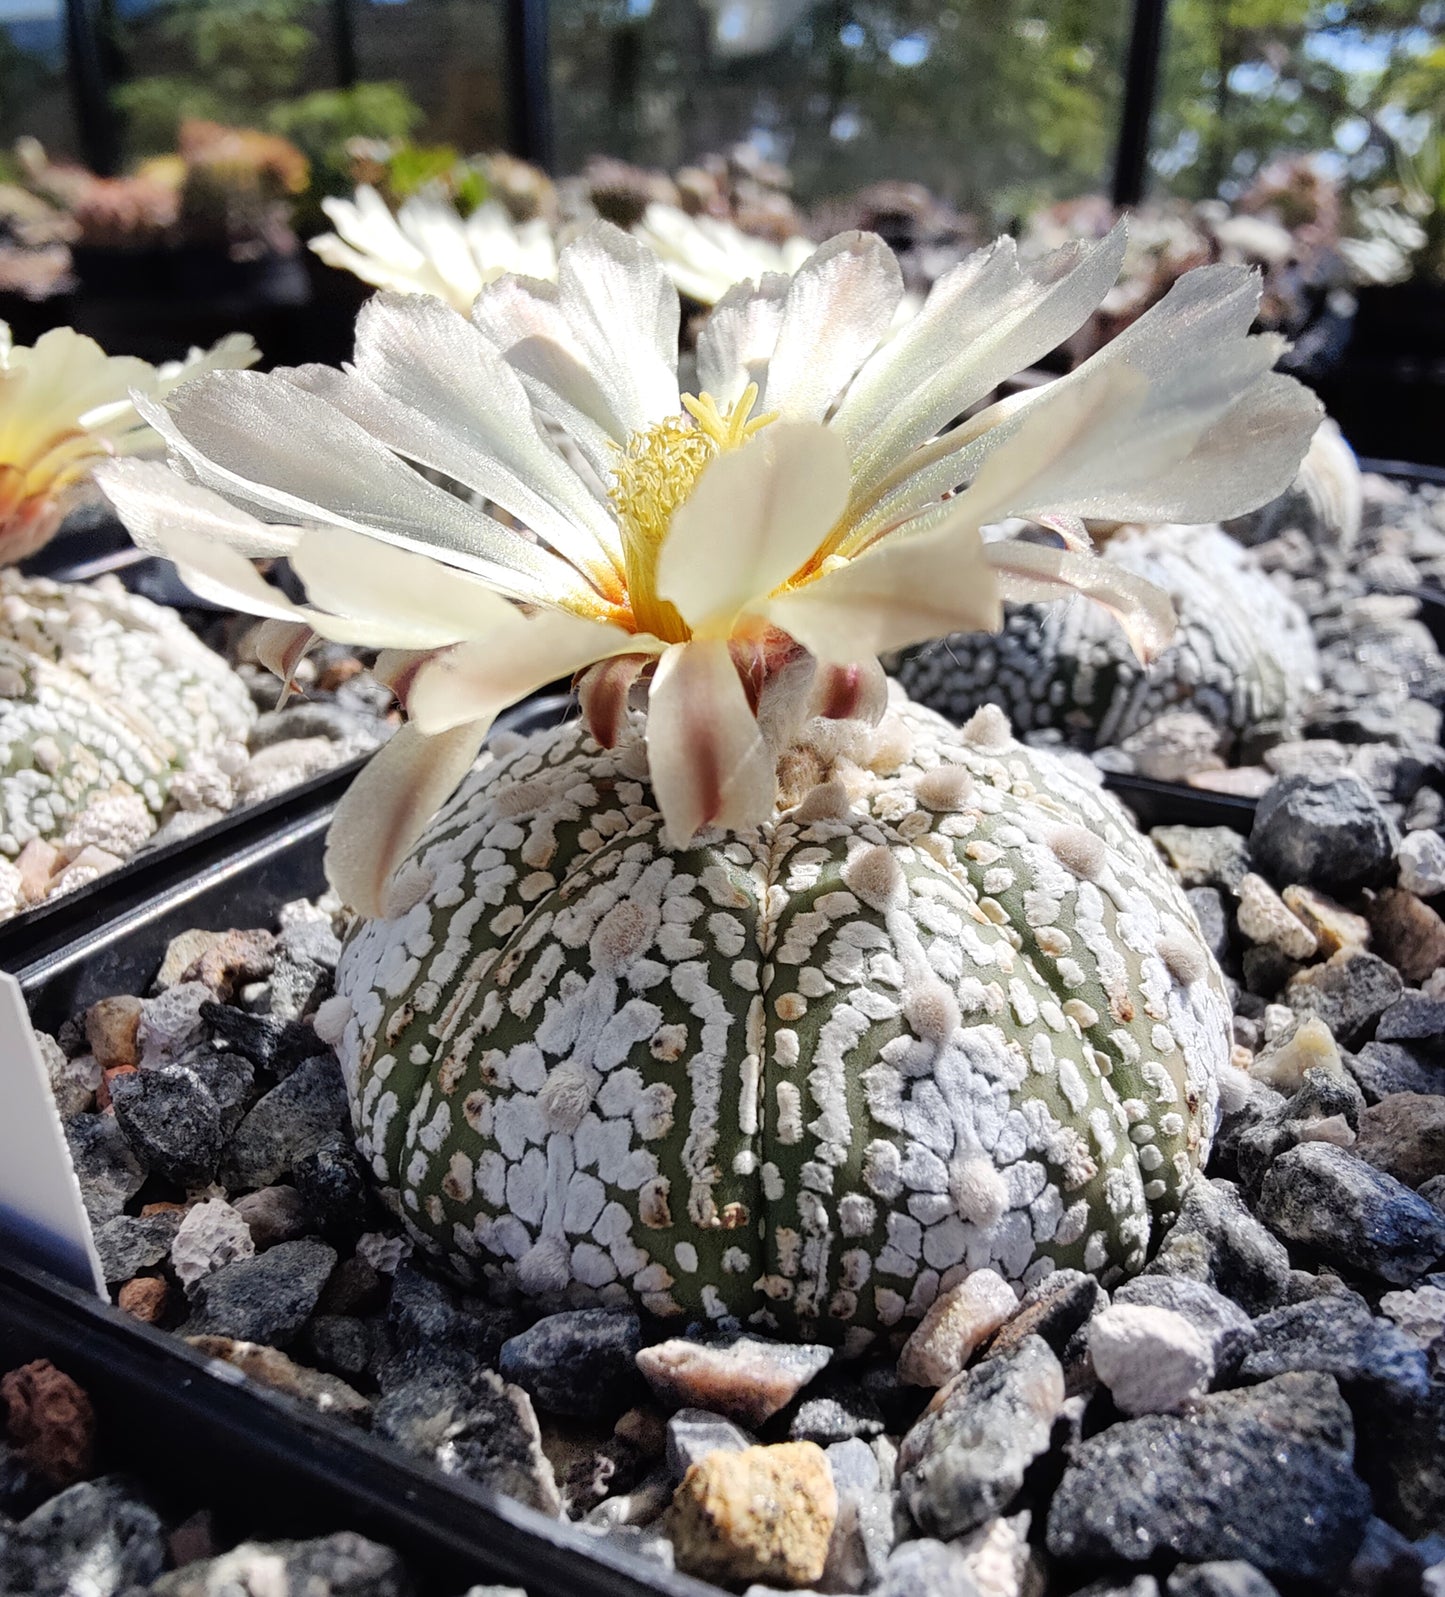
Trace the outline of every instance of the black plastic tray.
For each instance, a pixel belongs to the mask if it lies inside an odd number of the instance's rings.
[[[1105,772],[1103,785],[1130,809],[1142,830],[1168,825],[1196,827],[1226,827],[1248,835],[1253,825],[1258,800],[1246,796],[1223,793],[1128,773]]]
[[[474,1484],[412,1462],[366,1435],[242,1377],[233,1367],[204,1358],[184,1344],[36,1271],[0,1259],[0,1371],[46,1357],[85,1387],[97,1410],[104,1466],[123,1467],[176,1513],[211,1507],[219,1534],[230,1540],[310,1537],[351,1529],[394,1548],[407,1561],[422,1597],[458,1597],[473,1583],[500,1582],[524,1586],[531,1597],[717,1597],[713,1588],[628,1555]],[[123,1453],[106,1456],[107,1439],[124,1438]]]

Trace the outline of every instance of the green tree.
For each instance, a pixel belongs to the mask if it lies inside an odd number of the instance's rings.
[[[134,154],[160,153],[174,148],[178,126],[185,117],[200,116],[242,125],[256,122],[263,107],[295,91],[314,45],[312,24],[318,0],[170,0],[165,7],[119,27],[120,54],[131,63],[158,61],[166,68],[134,77],[114,90],[115,102],[127,119],[129,145]]]

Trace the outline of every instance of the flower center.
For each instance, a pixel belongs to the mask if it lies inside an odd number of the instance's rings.
[[[676,509],[688,499],[707,464],[719,454],[737,448],[774,419],[776,413],[750,414],[758,396],[757,384],[750,384],[735,404],[722,410],[709,394],[682,396],[686,413],[634,433],[619,452],[608,492],[621,530],[629,600],[635,626],[673,643],[688,640],[689,628],[671,604],[656,593],[656,564]]]

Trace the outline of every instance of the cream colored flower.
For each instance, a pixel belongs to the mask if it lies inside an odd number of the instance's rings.
[[[37,551],[60,526],[72,490],[88,477],[99,459],[163,448],[158,438],[136,413],[130,392],[160,397],[199,372],[250,365],[259,357],[248,336],[232,335],[207,352],[193,350],[187,360],[156,368],[136,357],[108,356],[94,341],[65,327],[47,332],[31,347],[13,345],[8,325],[0,321],[0,563],[14,563]]]
[[[1066,378],[957,419],[1078,327],[1114,281],[1125,245],[1122,230],[1022,269],[1005,239],[940,278],[918,316],[887,338],[903,282],[883,241],[857,232],[827,242],[792,276],[731,289],[700,331],[697,394],[678,391],[678,294],[650,249],[604,223],[562,252],[558,285],[505,277],[481,293],[469,322],[432,298],[378,295],[360,313],[354,368],[211,376],[141,410],[167,438],[179,470],[142,462],[108,468],[104,485],[140,544],[175,558],[193,589],[281,623],[276,642],[299,646],[306,632],[390,648],[380,667],[411,719],[351,789],[333,833],[329,868],[349,904],[376,913],[395,865],[470,764],[495,713],[540,685],[575,672],[593,734],[605,744],[621,735],[628,692],[647,689],[650,778],[671,839],[683,844],[704,827],[755,825],[775,802],[775,760],[803,714],[853,715],[878,706],[877,654],[959,629],[997,626],[1001,597],[1040,598],[1081,590],[1116,610],[1145,654],[1168,638],[1173,616],[1156,590],[1088,553],[1082,518],[1204,522],[1263,503],[1289,484],[1319,416],[1317,401],[1271,368],[1282,342],[1248,335],[1259,288],[1252,273],[1224,267],[1192,274],[1110,346]],[[981,539],[979,528],[1014,513],[1055,528],[1070,547]],[[310,601],[297,606],[256,574],[251,558],[286,554]]]
[[[313,239],[310,247],[326,264],[346,270],[378,288],[435,295],[465,314],[483,288],[507,272],[550,280],[557,275],[556,251],[548,224],[540,219],[515,224],[502,206],[488,201],[464,220],[448,200],[423,193],[406,200],[395,217],[375,189],[363,184],[350,201],[328,197],[321,202],[336,231]]]
[[[793,274],[818,247],[810,240],[796,235],[780,245],[745,233],[730,221],[705,215],[693,216],[676,207],[653,202],[632,231],[655,251],[679,292],[704,305],[715,305],[733,285],[771,273]]]

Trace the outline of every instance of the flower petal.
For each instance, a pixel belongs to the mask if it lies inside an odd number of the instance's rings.
[[[677,293],[656,255],[640,242],[607,222],[591,226],[558,257],[559,304],[587,363],[609,400],[614,414],[629,434],[680,412],[677,370],[680,306]]]
[[[758,409],[776,410],[783,419],[821,422],[850,380],[886,334],[904,289],[897,260],[879,237],[853,232],[840,234],[823,245],[793,274]]]
[[[506,615],[490,619],[485,634],[439,652],[417,668],[407,692],[408,713],[418,726],[432,734],[480,717],[489,718],[519,698],[590,663],[622,652],[650,652],[663,646],[656,640],[602,623],[554,612],[540,612],[530,616],[512,607]]]
[[[1006,237],[968,257],[937,281],[918,315],[872,355],[852,384],[834,420],[853,449],[855,486],[860,493],[873,486],[906,451],[925,441],[1009,377],[1061,343],[1087,319],[1118,276],[1127,240],[1123,222],[1098,243],[1076,242],[1021,268],[1013,240]]]
[[[430,554],[483,576],[517,597],[542,598],[568,585],[568,568],[557,558],[426,479],[399,459],[355,422],[318,397],[277,376],[235,371],[210,374],[182,386],[162,405],[138,398],[137,407],[202,482],[232,499],[286,519],[340,525]]]
[[[559,287],[554,283],[509,275],[488,286],[473,304],[471,320],[520,377],[535,407],[570,436],[603,484],[614,470],[615,446],[627,443],[628,428],[615,412],[611,400],[588,367],[586,354],[561,309]]]
[[[409,628],[419,646],[438,647],[481,635],[519,612],[483,581],[422,555],[344,529],[322,527],[305,530],[291,556],[291,566],[305,585],[308,600],[328,612],[361,625],[374,625],[377,638],[399,625]]]
[[[760,824],[770,814],[776,794],[776,764],[762,737],[725,640],[703,640],[669,646],[658,663],[650,688],[646,735],[651,781],[671,847],[686,847],[703,827],[713,824],[739,831]]]
[[[1002,513],[1033,515],[1061,510],[1100,520],[1200,523],[1239,514],[1283,492],[1291,483],[1323,409],[1295,380],[1268,371],[1283,343],[1268,334],[1206,349],[1176,347],[1163,371],[1163,353],[1146,344],[1148,362],[1093,362],[1041,392],[1033,404],[982,440],[991,450],[969,491],[990,521]]]
[[[1143,578],[1103,558],[1005,538],[985,545],[985,557],[997,574],[1001,596],[1010,602],[1048,602],[1078,594],[1103,607],[1117,620],[1138,659],[1146,665],[1172,642],[1177,620],[1171,600],[1165,592]]]
[[[506,509],[595,583],[613,572],[612,553],[621,553],[613,514],[540,432],[521,379],[474,326],[437,298],[379,294],[363,306],[357,322],[355,374],[343,374],[325,366],[303,368],[286,376],[332,403],[396,453],[441,472]]]
[[[577,684],[578,699],[582,717],[594,741],[604,748],[615,747],[625,726],[630,692],[644,668],[651,663],[651,656],[629,653],[596,662],[585,670]]]
[[[738,614],[764,598],[801,568],[818,547],[848,501],[848,457],[842,441],[825,426],[781,423],[765,428],[741,448],[719,456],[706,467],[688,499],[675,512],[658,560],[658,593],[676,606],[697,636],[727,636]]]
[[[872,549],[761,605],[760,612],[824,662],[833,664],[867,659],[890,650],[964,630],[997,630],[1001,619],[996,580],[985,558],[976,523],[963,508],[952,505],[927,532],[882,540]]]
[[[749,384],[757,384],[761,391],[767,380],[767,365],[775,349],[791,279],[781,274],[767,274],[757,284],[741,283],[727,292],[706,319],[698,336],[696,354],[699,388],[723,405],[735,404]]]
[[[452,633],[425,614],[398,615],[394,607],[359,616],[331,615],[294,602],[265,580],[245,556],[189,526],[178,524],[167,529],[160,538],[160,552],[175,563],[184,584],[200,597],[218,605],[265,618],[304,625],[330,641],[375,647],[428,648],[451,642]]]
[[[967,484],[980,523],[1013,513],[1037,517],[1060,512],[1107,520],[1204,522],[1238,514],[1287,488],[1321,411],[1316,401],[1298,383],[1267,371],[1284,345],[1272,335],[1246,336],[1257,303],[1258,278],[1242,268],[1206,267],[1185,275],[1155,307],[1073,373],[1043,388],[997,403],[953,431],[957,448],[948,434],[916,451],[917,469],[898,469],[840,546],[846,551],[927,508],[960,484]]]
[[[102,463],[94,477],[139,547],[155,554],[166,554],[165,534],[178,523],[247,557],[268,558],[289,554],[300,536],[300,528],[262,522],[211,490],[187,480],[163,462],[130,460]]]
[[[294,676],[299,664],[316,640],[317,635],[305,623],[268,619],[260,622],[251,635],[251,647],[257,661],[281,679],[280,705],[291,695]]]
[[[328,835],[325,864],[328,879],[345,904],[363,915],[374,917],[386,914],[386,890],[393,873],[416,842],[432,816],[450,796],[475,761],[488,727],[483,719],[429,738],[412,725],[403,725],[354,779],[338,806]]]

